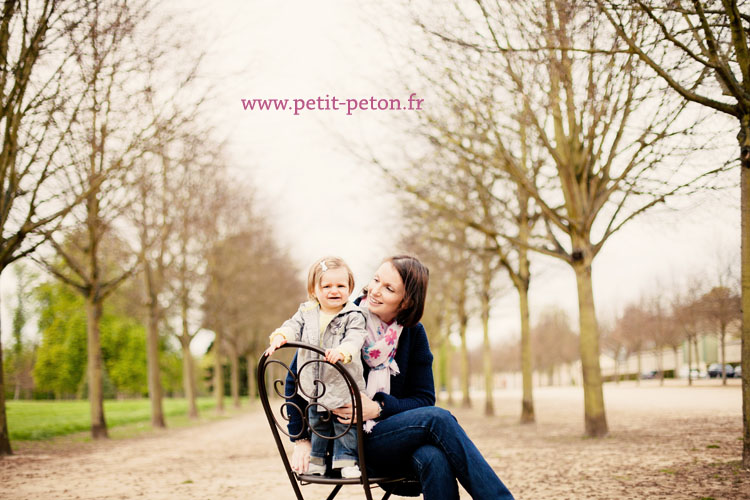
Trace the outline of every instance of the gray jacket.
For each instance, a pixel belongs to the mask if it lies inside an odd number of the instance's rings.
[[[320,331],[320,307],[317,301],[309,301],[300,305],[298,311],[278,329],[289,340],[296,340],[312,344],[325,350],[338,347],[351,354],[351,362],[344,365],[354,379],[360,390],[365,390],[365,384],[360,352],[366,336],[365,317],[359,307],[350,302],[331,320],[321,336]],[[346,384],[335,368],[329,366],[324,357],[306,349],[299,349],[298,353],[297,364],[302,396],[309,401],[317,396],[319,403],[330,410],[352,402]],[[324,383],[325,390],[315,384],[316,379]],[[318,359],[322,362],[309,362]],[[319,411],[324,409],[319,407]]]

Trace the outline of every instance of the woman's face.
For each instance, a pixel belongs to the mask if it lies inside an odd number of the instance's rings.
[[[390,324],[395,318],[401,307],[405,294],[404,284],[398,272],[390,262],[384,262],[377,270],[373,278],[367,288],[367,297],[369,310],[383,321]]]

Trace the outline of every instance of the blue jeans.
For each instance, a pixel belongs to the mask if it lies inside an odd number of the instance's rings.
[[[310,426],[314,432],[311,432],[311,453],[310,457],[311,463],[325,465],[326,451],[331,440],[316,434],[332,438],[346,432],[342,437],[333,440],[333,455],[332,468],[336,469],[356,465],[358,461],[358,454],[356,428],[352,425],[350,429],[345,432],[347,425],[340,423],[332,413],[319,413],[314,405],[308,409]]]
[[[483,457],[450,412],[441,408],[431,406],[417,408],[391,416],[379,422],[365,438],[365,447],[368,469],[372,468],[376,473],[391,474],[403,474],[406,469],[412,471],[420,482],[425,500],[459,499],[457,479],[473,499],[492,500],[514,500],[512,495]]]

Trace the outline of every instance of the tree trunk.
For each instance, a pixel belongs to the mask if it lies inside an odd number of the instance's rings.
[[[181,343],[183,359],[183,383],[186,399],[188,403],[188,417],[192,419],[198,418],[199,414],[196,400],[197,394],[197,388],[195,374],[195,364],[190,349],[190,345],[193,338],[190,334],[188,319],[189,302],[188,293],[186,289],[182,291],[180,300],[181,316],[181,335],[178,337]],[[185,279],[185,263],[183,254],[183,258],[180,268],[181,279],[184,284]],[[183,243],[182,252],[187,251]]]
[[[461,377],[462,399],[462,408],[471,408],[472,406],[470,391],[471,379],[470,381],[471,374],[469,356],[466,340],[466,326],[462,325],[460,330],[461,334]]]
[[[482,306],[483,342],[483,366],[485,385],[485,416],[494,416],[493,385],[492,354],[489,333],[489,315],[490,311],[489,288],[490,285],[488,276],[485,276],[485,280],[483,284],[486,287],[482,294]]]
[[[440,349],[441,369],[441,374],[442,384],[445,388],[447,396],[446,404],[449,406],[453,406],[452,373],[451,369],[452,363],[452,351],[449,336],[449,328]]]
[[[236,408],[240,408],[240,381],[239,358],[236,348],[233,347],[229,349],[230,371],[230,388],[233,405]]]
[[[696,363],[696,367],[700,370],[700,353],[698,347],[698,339],[696,334],[693,339],[693,345],[695,352]]]
[[[255,379],[255,373],[256,367],[255,356],[251,353],[246,354],[247,366],[248,394],[249,403],[252,403],[258,397],[257,386]]]
[[[741,151],[741,259],[742,343],[741,363],[742,367],[743,433],[743,466],[746,470],[750,470],[750,115],[746,114],[741,119],[740,143]]]
[[[601,371],[599,361],[599,346],[598,329],[596,317],[590,263],[574,265],[577,283],[579,304],[580,330],[580,351],[582,367],[584,394],[585,426],[586,435],[592,437],[602,437],[608,433],[603,394]]]
[[[149,395],[151,403],[151,423],[154,428],[165,428],[166,426],[163,412],[162,401],[162,390],[160,378],[159,349],[158,312],[154,309],[159,306],[152,300],[149,306],[149,315],[147,329],[147,349],[148,381]]]
[[[674,374],[673,378],[676,379],[678,378],[680,369],[680,363],[678,353],[678,348],[675,346],[673,346],[674,366],[675,366],[674,370]]]
[[[468,316],[465,310],[465,298],[462,293],[458,306],[459,328],[459,332],[461,343],[461,375],[462,399],[462,408],[470,408],[472,405],[470,395],[470,366],[468,350],[466,339],[466,333],[468,320]]]
[[[642,357],[641,352],[639,349],[637,352],[637,366],[636,381],[636,385],[640,387],[640,376],[642,372]]]
[[[688,365],[688,382],[689,386],[692,386],[692,352],[691,339],[688,335],[687,339],[687,343]]]
[[[725,349],[725,327],[726,326],[722,325],[720,335],[720,348],[722,371],[722,386],[727,384],[726,362]]]
[[[445,387],[445,360],[443,346],[447,341],[448,334],[446,325],[448,324],[448,314],[445,307],[445,301],[442,301],[438,307],[442,312],[438,317],[435,328],[436,335],[434,339],[434,347],[433,349],[434,359],[432,367],[433,375],[433,379],[435,384],[436,400],[440,397],[441,390]]]
[[[618,385],[619,385],[620,380],[619,373],[619,361],[618,356],[619,358],[619,352],[615,352],[614,367],[614,380],[617,386]]]
[[[519,229],[519,239],[522,245],[518,248],[519,262],[517,279],[511,279],[519,295],[519,307],[521,330],[521,360],[522,382],[522,408],[520,422],[524,424],[535,422],[535,416],[533,398],[533,360],[531,346],[530,319],[528,297],[528,293],[530,282],[530,269],[527,249],[522,246],[528,242],[530,231],[530,223],[528,215],[529,207],[529,194],[519,185],[518,191],[520,212]],[[521,128],[522,165],[528,172],[528,152],[526,130],[526,123],[522,120]]]
[[[108,434],[103,405],[103,364],[100,335],[100,321],[102,313],[102,302],[96,295],[96,291],[91,291],[86,298],[87,328],[87,361],[88,383],[88,396],[90,404],[91,428],[92,439],[108,438]]]
[[[223,341],[223,336],[220,329],[216,329],[215,336],[213,348],[214,348],[214,394],[216,401],[216,413],[223,413],[224,409],[224,387],[223,370],[221,362],[221,350],[220,346]]]
[[[659,348],[657,348],[657,356],[658,368],[660,380],[660,386],[664,386],[664,370],[663,365],[664,367],[663,358],[663,349]]]
[[[3,358],[2,343],[0,338],[0,456],[11,455],[12,453],[7,422],[5,403],[5,396]],[[0,275],[2,274],[2,270],[0,267]]]
[[[188,403],[188,414],[189,418],[194,419],[198,418],[199,414],[196,401],[196,395],[197,389],[195,380],[194,361],[190,349],[191,338],[183,326],[183,331],[179,338],[182,350],[183,385],[185,393],[185,397]]]
[[[530,336],[530,325],[528,295],[528,284],[524,286],[517,287],[519,297],[521,321],[521,359],[522,381],[522,409],[520,421],[522,424],[535,423],[535,416],[533,398],[533,374],[532,357]]]

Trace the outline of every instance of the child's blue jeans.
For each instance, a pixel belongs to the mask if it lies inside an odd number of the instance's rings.
[[[325,465],[326,452],[330,441],[333,441],[333,455],[332,468],[337,469],[357,465],[358,457],[356,428],[353,424],[346,433],[347,424],[341,424],[331,412],[318,412],[316,406],[311,406],[309,410],[310,427],[315,431],[311,433],[311,450],[310,461],[314,464]],[[319,437],[316,433],[322,436],[331,437],[340,435],[345,432],[340,438],[333,440]]]

